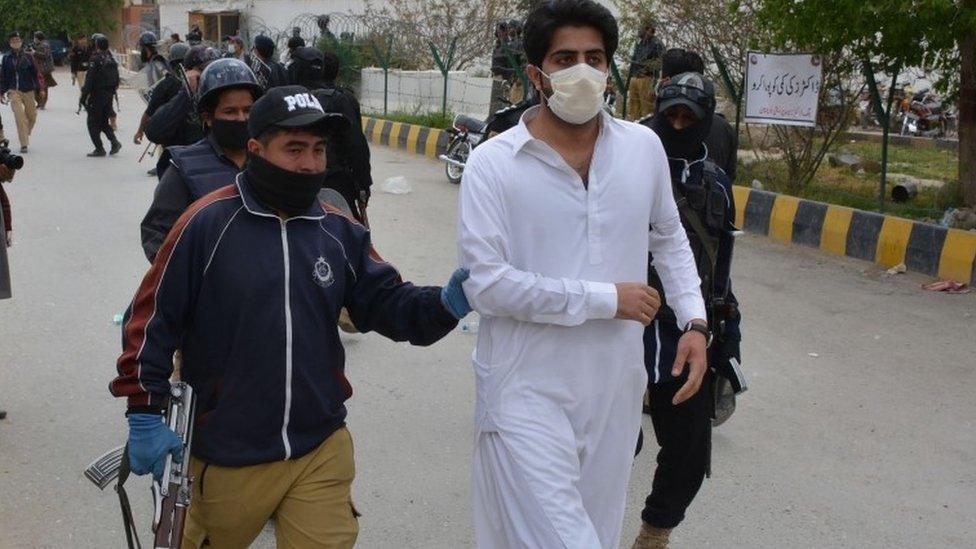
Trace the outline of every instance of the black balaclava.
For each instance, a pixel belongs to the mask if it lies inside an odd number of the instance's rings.
[[[210,125],[210,130],[219,146],[224,150],[230,150],[239,151],[245,149],[249,139],[247,121],[232,120],[228,120],[213,118]]]
[[[291,172],[280,167],[258,155],[249,153],[244,172],[245,180],[261,202],[270,209],[281,212],[289,216],[296,216],[306,213],[314,203],[325,181],[326,172],[314,173]]]
[[[682,130],[676,130],[664,114],[659,112],[655,114],[651,122],[652,128],[661,139],[666,153],[669,158],[682,159],[692,162],[701,159],[704,153],[703,145],[709,135],[713,116],[713,112],[706,113],[705,119],[699,121],[695,124]]]
[[[655,115],[651,121],[651,126],[661,139],[668,158],[683,159],[690,163],[701,159],[705,152],[704,144],[707,140],[712,124],[715,111],[714,87],[702,77],[694,73],[685,73],[677,76],[666,86],[662,90],[675,85],[690,75],[692,81],[697,80],[697,83],[704,83],[705,92],[711,94],[712,100],[709,107],[699,106],[705,109],[702,117],[697,123],[682,130],[675,130],[663,111],[674,106],[674,101],[668,100],[657,100]]]

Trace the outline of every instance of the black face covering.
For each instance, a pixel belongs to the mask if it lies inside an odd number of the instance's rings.
[[[150,54],[147,50],[146,48],[142,48],[140,52],[140,59],[142,63],[146,63],[151,59],[151,55]]]
[[[257,155],[248,154],[248,160],[244,171],[245,179],[262,203],[273,210],[292,216],[304,214],[313,204],[325,180],[325,172],[315,173],[302,173],[285,170]]]
[[[712,122],[712,112],[706,112],[705,119],[699,121],[695,124],[682,130],[675,130],[664,113],[656,113],[651,122],[652,129],[656,132],[661,139],[668,158],[680,158],[690,162],[701,159],[705,150],[703,144],[708,138]]]
[[[221,148],[225,150],[239,151],[246,148],[246,144],[249,138],[248,134],[247,121],[229,120],[215,119],[211,122],[211,131],[216,141]]]

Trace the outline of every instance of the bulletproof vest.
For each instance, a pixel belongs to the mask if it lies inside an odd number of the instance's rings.
[[[704,160],[700,173],[696,168],[689,177],[687,182],[672,181],[673,190],[682,224],[686,232],[701,282],[702,295],[708,305],[715,296],[714,287],[717,268],[718,251],[721,235],[730,225],[732,220],[728,219],[729,190],[723,182],[727,183],[727,178],[717,164],[710,160]],[[652,265],[649,270],[649,284],[657,290],[662,297],[662,306],[658,314],[660,318],[674,320],[675,316],[673,311],[666,303],[666,296],[660,277]]]
[[[241,170],[232,162],[219,156],[207,138],[188,146],[172,146],[167,149],[172,156],[172,163],[181,174],[190,192],[191,200],[194,201],[218,189],[234,183],[236,176]]]

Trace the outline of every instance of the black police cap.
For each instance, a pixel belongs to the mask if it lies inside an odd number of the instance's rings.
[[[292,129],[306,129],[322,135],[327,135],[335,131],[349,128],[349,121],[340,113],[325,113],[320,103],[307,88],[300,86],[282,86],[269,89],[265,94],[253,104],[248,121],[248,130],[250,138],[258,138],[271,128]]]

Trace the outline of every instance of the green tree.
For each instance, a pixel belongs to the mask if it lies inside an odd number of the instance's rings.
[[[865,74],[884,73],[894,80],[905,67],[921,67],[930,70],[940,78],[939,87],[950,98],[959,98],[959,183],[961,198],[967,205],[976,206],[976,52],[976,0],[764,0],[758,10],[759,27],[771,34],[774,42],[781,46],[828,54],[850,51],[863,61]],[[884,109],[890,113],[891,94]]]
[[[17,30],[28,32],[38,30],[54,33],[64,31],[70,36],[114,30],[118,23],[119,10],[123,7],[123,0],[0,0],[0,13],[2,17],[0,24],[6,32]]]

